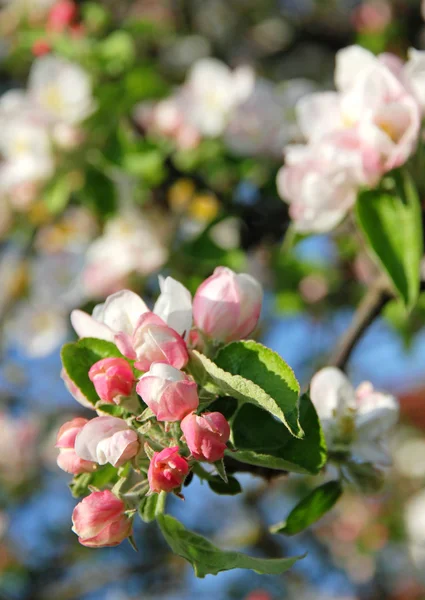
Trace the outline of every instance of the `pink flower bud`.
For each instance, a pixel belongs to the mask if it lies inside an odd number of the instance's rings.
[[[255,329],[260,315],[262,300],[262,289],[259,283],[254,278],[247,274],[237,274],[225,267],[218,267],[211,276],[200,285],[195,295],[193,304],[194,318],[195,325],[211,338],[225,342],[235,341],[246,337]]]
[[[76,418],[64,424],[59,430],[57,436],[56,447],[59,448],[59,454],[57,459],[57,463],[60,468],[66,472],[76,475],[82,473],[94,471],[97,466],[95,462],[85,460],[79,457],[74,450],[75,440],[77,435],[89,420],[82,418]]]
[[[224,416],[217,411],[212,413],[205,413],[199,417],[193,413],[185,417],[181,423],[181,428],[183,432],[188,446],[194,458],[211,462],[215,462],[219,460],[223,457],[226,447],[226,443],[230,436],[230,428],[228,423]]]
[[[140,316],[131,340],[131,345],[134,352],[129,351],[128,345],[122,336],[116,336],[116,342],[121,352],[127,356],[136,360],[135,367],[143,371],[148,371],[152,363],[157,362],[161,362],[169,364],[178,369],[184,368],[188,361],[188,354],[186,345],[182,337],[173,329],[167,326],[165,322],[158,316],[151,312],[146,312]]]
[[[142,376],[136,388],[137,392],[154,413],[159,421],[179,421],[198,407],[199,401],[197,390],[197,384],[192,380],[186,374],[170,365],[162,363],[153,363],[150,368],[149,372]]]
[[[115,546],[119,544],[132,533],[132,521],[125,514],[126,507],[123,501],[118,498],[109,490],[94,492],[82,500],[75,508],[72,515],[73,532],[77,534],[82,545],[90,547],[96,547]]]
[[[60,0],[54,4],[51,9],[48,16],[46,27],[48,31],[57,32],[63,32],[67,27],[71,25],[76,18],[78,10],[76,4],[70,0]]]
[[[126,424],[124,420],[111,416],[103,416],[94,418],[87,423],[78,434],[75,441],[75,450],[78,456],[83,459],[93,461],[101,465],[109,463],[118,468],[136,455],[139,449],[139,443],[137,433]]]
[[[119,404],[122,397],[126,397],[130,395],[133,388],[134,376],[131,368],[127,361],[123,358],[106,358],[95,363],[89,370],[89,378],[93,383],[97,393],[102,401],[109,403],[114,403]]]
[[[175,447],[166,448],[160,452],[153,455],[148,472],[148,478],[151,491],[159,493],[162,491],[169,492],[178,487],[182,484],[189,470],[189,466],[187,460],[179,454],[179,449],[176,445]]]

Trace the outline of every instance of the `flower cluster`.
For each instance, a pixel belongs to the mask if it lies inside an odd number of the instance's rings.
[[[262,155],[280,158],[284,145],[298,136],[298,129],[292,122],[291,117],[296,100],[313,91],[314,87],[309,81],[301,79],[290,80],[280,87],[265,79],[256,77],[254,72],[249,66],[241,66],[232,71],[225,63],[213,58],[203,58],[194,63],[184,84],[169,97],[155,104],[142,103],[135,110],[135,119],[150,132],[172,139],[179,149],[193,149],[205,138],[216,138],[223,135],[224,141],[231,151],[238,155]]]
[[[290,214],[298,231],[314,231],[318,232],[330,230],[339,223],[355,202],[359,190],[363,187],[375,187],[385,173],[404,164],[414,151],[418,140],[425,101],[425,88],[423,80],[425,53],[411,49],[407,63],[403,63],[397,56],[386,53],[377,56],[358,46],[351,46],[338,52],[336,59],[335,82],[338,91],[315,93],[301,99],[297,105],[298,122],[308,144],[287,146],[284,166],[278,174],[278,187],[281,197],[290,204]]]
[[[248,274],[236,274],[228,268],[220,267],[199,286],[192,303],[191,294],[182,284],[170,277],[160,280],[161,292],[152,312],[136,293],[126,290],[111,295],[89,315],[79,310],[73,311],[71,318],[75,330],[81,338],[94,338],[115,344],[114,354],[92,364],[87,373],[98,397],[98,402],[93,405],[63,367],[63,377],[69,390],[78,402],[97,411],[99,416],[92,419],[76,418],[62,426],[57,436],[58,464],[63,470],[76,476],[93,473],[101,466],[108,464],[118,469],[123,468],[129,461],[150,493],[179,491],[192,466],[198,461],[216,463],[223,458],[230,435],[230,426],[221,412],[204,410],[198,392],[198,385],[191,374],[189,360],[190,350],[198,345],[216,347],[223,343],[242,339],[252,333],[258,322],[262,300],[262,286]],[[131,513],[117,487],[103,491],[94,491],[75,508],[73,516],[74,529],[82,544],[93,547],[115,545],[131,534]],[[109,408],[123,411],[110,414]]]
[[[0,148],[2,159],[0,163],[0,194],[2,210],[1,227],[7,229],[11,210],[24,211],[34,202],[40,190],[41,185],[53,175],[55,168],[55,148],[70,150],[81,142],[82,132],[78,125],[93,111],[92,89],[90,77],[80,66],[55,55],[47,55],[36,60],[33,64],[30,72],[27,90],[11,90],[0,96],[0,126],[2,133]]]

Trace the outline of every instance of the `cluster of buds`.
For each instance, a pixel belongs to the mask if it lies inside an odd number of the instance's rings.
[[[228,268],[220,267],[197,289],[193,302],[189,291],[181,284],[170,277],[161,281],[161,294],[151,312],[141,298],[131,291],[125,290],[108,297],[103,305],[96,306],[91,316],[81,311],[74,311],[71,320],[78,335],[113,342],[122,355],[102,359],[91,366],[87,374],[100,400],[93,408],[100,415],[90,420],[76,418],[61,427],[56,443],[59,450],[58,465],[67,472],[76,475],[91,473],[107,463],[129,474],[128,464],[146,485],[145,493],[173,492],[179,495],[184,480],[197,461],[215,464],[223,459],[231,431],[226,418],[219,412],[202,410],[198,393],[198,386],[189,369],[190,350],[198,343],[204,348],[217,348],[223,343],[239,340],[251,334],[258,322],[262,300],[261,285],[248,274],[236,274]],[[131,510],[127,506],[120,486],[103,491],[95,490],[76,507],[73,516],[73,529],[82,544],[91,547],[115,545],[131,534]],[[64,378],[73,396],[87,408],[87,399],[64,371]],[[108,412],[115,406],[122,410],[121,416],[113,416]]]

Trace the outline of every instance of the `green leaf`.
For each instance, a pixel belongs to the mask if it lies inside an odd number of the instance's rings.
[[[158,494],[151,494],[153,495],[146,496],[141,500],[138,511],[141,519],[145,522],[149,523],[155,520],[157,515],[157,507],[159,496]]]
[[[94,405],[99,401],[99,397],[94,387],[93,383],[89,380],[88,372],[92,365],[102,359],[112,357],[123,357],[115,345],[111,342],[94,338],[83,338],[77,342],[65,344],[61,351],[62,364],[65,371],[68,376],[88,400]]]
[[[83,473],[75,476],[69,485],[72,495],[77,498],[83,496],[90,494],[89,486],[93,486],[100,489],[109,483],[115,483],[118,478],[118,469],[109,464],[106,464],[92,473]]]
[[[43,193],[43,200],[51,214],[57,214],[62,212],[66,207],[70,199],[72,188],[69,176],[60,176],[62,177],[55,178],[46,188]]]
[[[298,402],[300,387],[291,369],[279,355],[262,345],[252,341],[231,343],[219,352],[214,362],[198,352],[192,351],[203,366],[214,386],[223,394],[228,395],[243,403],[251,403],[265,410],[285,424],[291,433],[297,437],[301,437],[303,433],[298,420]]]
[[[233,440],[236,452],[226,452],[232,458],[245,463],[271,468],[307,474],[317,474],[325,465],[327,457],[327,450],[324,437],[316,411],[308,395],[304,394],[300,400],[300,422],[305,434],[304,439],[296,439],[288,432],[287,428],[262,409],[248,404],[243,406],[231,421]]]
[[[117,209],[117,195],[114,183],[102,172],[93,168],[86,171],[86,177],[84,185],[79,193],[80,199],[102,217],[107,218],[114,214]]]
[[[245,569],[250,569],[260,574],[278,575],[286,571],[303,556],[279,559],[265,559],[252,557],[238,552],[226,551],[221,550],[203,537],[186,529],[180,522],[169,515],[160,515],[157,520],[165,538],[174,553],[184,558],[192,564],[196,576],[202,578],[209,574],[217,575],[219,572],[238,568]]]
[[[319,487],[314,490],[298,504],[296,505],[287,518],[285,522],[272,526],[270,529],[272,533],[279,533],[289,535],[294,535],[302,531],[310,526],[331,510],[342,494],[342,487],[340,481],[330,481]]]
[[[423,252],[421,206],[416,189],[409,175],[405,172],[398,171],[393,174],[393,179],[386,179],[387,183],[393,187],[386,189],[366,191],[360,194],[356,206],[356,214],[359,225],[363,232],[370,247],[389,277],[394,287],[408,309],[412,308],[417,300],[420,284],[420,264]]]
[[[213,476],[208,480],[208,484],[213,491],[218,494],[223,495],[236,495],[242,492],[242,488],[239,482],[235,477],[231,476],[227,476],[227,483],[223,481],[222,477]]]

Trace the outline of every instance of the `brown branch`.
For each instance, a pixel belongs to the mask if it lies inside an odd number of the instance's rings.
[[[356,310],[352,323],[347,331],[339,342],[336,349],[328,364],[344,370],[349,359],[357,343],[367,329],[380,314],[385,306],[394,297],[389,289],[386,275],[381,275],[369,289]]]

